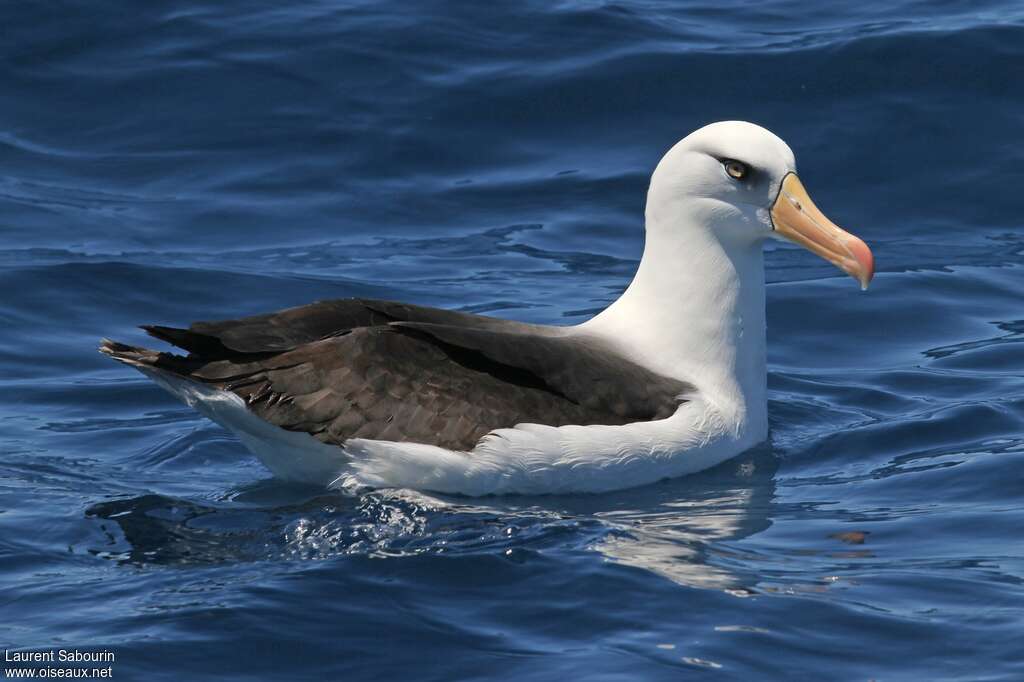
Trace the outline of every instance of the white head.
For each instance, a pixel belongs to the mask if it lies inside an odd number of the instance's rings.
[[[708,125],[688,135],[665,154],[653,174],[648,195],[647,212],[648,239],[692,239],[693,235],[679,234],[681,225],[706,226],[713,231],[716,239],[726,248],[758,248],[766,237],[786,238],[801,244],[829,260],[859,280],[865,288],[873,273],[873,263],[870,251],[862,241],[837,227],[816,208],[797,177],[794,155],[785,142],[763,127],[740,121],[724,121]],[[666,230],[673,234],[657,234]]]

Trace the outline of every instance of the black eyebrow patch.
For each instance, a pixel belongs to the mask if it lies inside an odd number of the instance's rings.
[[[744,165],[747,169],[747,174],[741,179],[745,181],[750,181],[759,179],[765,172],[748,162],[736,158],[716,155],[710,152],[703,152],[723,165],[733,161]]]

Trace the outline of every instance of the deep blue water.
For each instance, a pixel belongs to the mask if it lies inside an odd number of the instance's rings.
[[[115,680],[667,679],[1024,680],[1024,305],[1024,144],[1024,8],[1017,2],[623,2],[416,3],[310,2],[164,3],[6,2],[0,14],[0,647],[112,649]],[[768,246],[771,444],[706,473],[639,489],[598,496],[465,499],[382,491],[358,497],[277,483],[229,434],[188,410],[141,376],[95,353],[100,336],[141,343],[140,323],[184,324],[353,295],[398,299],[548,323],[577,322],[612,300],[632,275],[641,248],[644,189],[653,166],[670,144],[702,124],[725,117],[751,120],[773,129],[793,146],[804,182],[825,212],[872,244],[880,272],[868,293],[807,251]]]

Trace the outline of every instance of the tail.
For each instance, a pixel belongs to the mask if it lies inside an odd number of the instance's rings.
[[[99,352],[121,362],[141,370],[147,369],[164,371],[179,375],[185,378],[195,369],[199,367],[201,363],[186,357],[129,345],[103,338],[98,348]]]
[[[285,430],[266,421],[249,410],[244,400],[234,393],[193,376],[192,372],[206,364],[203,360],[128,345],[104,338],[98,349],[102,353],[138,370],[184,403],[236,435],[247,448],[278,478],[305,483],[327,485],[334,481],[347,465],[348,459],[343,448],[322,443],[305,432]]]
[[[137,366],[140,365],[152,365],[156,358],[157,352],[120,343],[107,338],[102,339],[98,350],[102,353],[126,364]]]
[[[198,360],[170,353],[133,346],[103,338],[98,349],[101,353],[138,370],[184,403],[199,410],[216,421],[220,422],[202,407],[208,395],[228,393],[190,374],[204,363]]]

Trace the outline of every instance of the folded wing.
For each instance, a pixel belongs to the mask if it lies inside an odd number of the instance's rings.
[[[188,330],[165,327],[144,327],[153,335],[189,351],[187,357],[108,343],[102,349],[122,361],[168,372],[238,394],[259,417],[284,429],[307,432],[323,442],[341,445],[351,438],[427,443],[455,450],[470,451],[481,437],[492,430],[526,422],[558,426],[568,424],[621,424],[669,417],[692,389],[688,384],[656,374],[625,359],[596,340],[566,333],[564,329],[519,323],[477,315],[382,301],[350,299],[322,302],[270,314],[228,321],[195,323]]]

